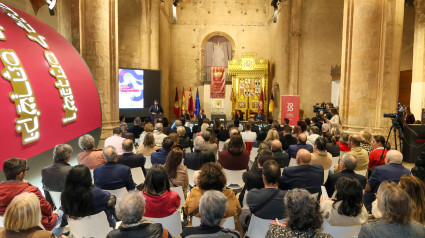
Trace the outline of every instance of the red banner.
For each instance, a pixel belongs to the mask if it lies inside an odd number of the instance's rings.
[[[4,160],[14,157],[28,159],[52,148],[58,144],[67,142],[101,126],[101,114],[99,98],[95,84],[88,68],[76,50],[59,34],[46,24],[34,17],[0,3],[0,71],[0,106],[1,110],[0,127],[2,138],[0,145],[0,170]]]
[[[225,98],[225,71],[226,67],[211,67],[211,82],[210,97],[213,98]]]
[[[290,126],[296,126],[299,119],[300,100],[300,96],[281,96],[281,124],[283,124],[283,122],[284,118],[288,118],[290,122],[289,123]]]

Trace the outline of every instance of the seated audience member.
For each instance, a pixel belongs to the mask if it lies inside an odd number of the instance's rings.
[[[282,145],[280,141],[278,140],[274,140],[271,144],[271,148],[273,155],[274,160],[279,164],[280,168],[283,168],[288,167],[290,160],[289,154],[282,150]]]
[[[168,118],[165,117],[161,118],[158,119],[162,119],[157,121],[163,124],[163,132],[165,135],[169,135],[171,131],[171,128],[169,124]]]
[[[326,150],[326,140],[322,137],[318,137],[320,138],[317,138],[314,146],[314,150],[312,154],[311,155],[311,160],[310,164],[318,164],[322,165],[324,170],[329,170],[332,165],[332,155],[328,152]]]
[[[28,192],[29,193],[34,193],[38,198],[40,202],[41,210],[42,215],[41,222],[45,229],[49,231],[53,229],[56,225],[61,224],[62,212],[54,213],[53,214],[51,205],[46,201],[41,192],[38,188],[29,184],[28,181],[24,180],[25,174],[28,169],[27,165],[26,160],[16,158],[12,158],[7,160],[3,162],[3,171],[6,178],[5,182],[0,183],[0,216],[4,216],[6,209],[11,202],[14,197],[22,193]],[[57,236],[62,234],[56,234],[58,232],[53,231]]]
[[[330,136],[331,135],[335,138],[336,142],[338,142],[341,136],[341,127],[333,127],[331,130]]]
[[[319,133],[319,128],[315,126],[312,126],[310,129],[310,133],[308,137],[307,138],[307,144],[312,145],[312,147],[315,143],[316,139],[320,136]]]
[[[307,138],[305,134],[301,133],[298,137],[298,143],[293,145],[290,145],[288,149],[285,151],[289,154],[290,158],[295,158],[297,154],[298,150],[302,149],[306,149],[307,150],[311,153],[313,153],[313,146],[306,144],[306,142]]]
[[[316,117],[314,117],[310,120],[312,121],[312,126],[315,126],[319,128],[319,132],[320,134],[322,130],[321,128],[323,123]],[[288,122],[289,124],[289,120],[288,118]]]
[[[225,218],[234,216],[236,230],[242,235],[242,228],[238,218],[241,212],[241,206],[232,189],[225,189],[226,181],[226,177],[221,169],[220,165],[213,163],[207,163],[202,166],[198,179],[198,187],[193,188],[189,194],[184,205],[184,211],[187,215],[200,217],[199,209],[199,202],[202,196],[206,191],[213,190],[219,191],[227,197],[228,203],[227,201],[228,207],[224,217]]]
[[[257,139],[258,137],[259,132],[259,128],[255,123],[255,121],[253,117],[250,117],[249,119],[248,117],[248,121],[251,125],[251,131],[256,133],[257,135]]]
[[[176,120],[176,124],[175,125],[177,129],[178,127],[179,126],[183,126],[186,130],[186,135],[184,136],[191,138],[192,138],[192,133],[189,127],[186,126],[186,119],[182,117],[180,119],[181,125],[178,125],[177,122],[179,120]]]
[[[367,222],[367,213],[366,209],[363,204],[363,190],[362,186],[359,181],[355,178],[344,176],[337,180],[337,182],[335,187],[336,193],[334,197],[329,199],[321,199],[320,206],[321,204],[321,211],[324,219],[332,226],[353,226],[360,225]]]
[[[144,156],[151,156],[152,153],[157,151],[160,148],[156,146],[154,137],[152,132],[150,132],[146,134],[144,138],[143,144],[138,147],[137,152],[138,154],[142,154]]]
[[[189,181],[187,167],[181,164],[184,154],[182,149],[178,147],[176,147],[171,150],[167,157],[166,163],[165,163],[164,167],[166,171],[169,178],[171,188],[172,187],[177,187],[181,186],[183,190],[187,192],[189,187]]]
[[[116,208],[116,212],[117,218],[121,220],[122,222],[119,228],[111,231],[108,233],[107,238],[117,238],[140,237],[157,237],[172,238],[171,234],[159,223],[155,223],[143,217],[145,213],[145,208],[146,202],[144,196],[140,193],[136,191],[131,191],[122,198],[121,202],[117,204]]]
[[[302,134],[302,130],[300,126],[294,126],[292,130],[292,135],[294,138],[298,138],[299,135]]]
[[[77,165],[71,169],[66,179],[65,188],[61,195],[61,203],[63,211],[69,218],[75,219],[96,214],[100,212],[105,212],[107,216],[110,227],[115,227],[114,211],[114,207],[116,203],[116,198],[108,192],[92,185],[92,181],[91,174],[87,166],[83,165]]]
[[[369,160],[368,152],[362,148],[360,146],[360,137],[357,133],[349,137],[349,142],[348,142],[351,149],[347,154],[351,154],[355,156],[357,160],[357,166],[355,169],[356,171],[365,170],[366,170],[368,166]],[[339,168],[337,166],[334,171],[335,173],[339,172]]]
[[[190,116],[187,112],[186,110],[182,110],[182,112],[180,116],[181,119],[183,117],[186,121],[190,121]]]
[[[250,122],[247,122],[245,125],[245,131],[240,133],[244,142],[254,142],[257,138],[257,134],[255,132],[251,131],[252,126]]]
[[[200,154],[201,168],[204,163],[214,162],[214,163],[216,162],[216,158],[215,154],[211,153],[213,152],[207,151],[202,151]]]
[[[194,148],[194,152],[185,154],[184,159],[184,165],[187,166],[188,169],[195,170],[199,170],[201,166],[201,162],[200,157],[201,152],[204,148],[205,142],[203,138],[199,136],[195,138],[193,144]]]
[[[369,211],[371,210],[371,204],[375,199],[375,194],[379,187],[381,183],[385,181],[389,181],[398,182],[401,176],[405,174],[412,174],[409,170],[402,165],[403,155],[398,151],[394,150],[390,150],[387,154],[385,161],[386,165],[378,166],[374,169],[369,179],[365,189],[365,196],[364,201],[366,209]]]
[[[104,147],[113,146],[117,151],[118,155],[122,155],[124,152],[124,150],[122,148],[122,142],[123,142],[125,138],[122,137],[122,130],[118,127],[117,127],[113,129],[113,136],[109,137],[105,140]]]
[[[220,120],[219,118],[215,118],[213,128],[215,134],[218,135],[219,131],[222,129],[222,125]]]
[[[259,145],[258,152],[259,153],[264,149],[270,150],[272,142],[272,141],[277,140],[279,140],[279,135],[277,131],[273,129],[270,129],[267,133],[267,135],[263,142]]]
[[[133,133],[134,137],[135,138],[139,138],[141,133],[144,131],[143,127],[141,125],[141,119],[140,117],[136,117],[134,120],[134,125],[128,129],[128,132]]]
[[[150,123],[145,123],[144,127],[144,131],[140,134],[139,143],[142,144],[144,143],[144,138],[147,133],[153,133],[154,129],[152,124]]]
[[[72,167],[68,163],[73,150],[71,146],[67,144],[59,144],[61,145],[56,145],[53,151],[53,160],[54,162],[52,166],[44,168],[41,173],[42,179],[43,188],[45,191],[49,191],[62,192],[64,188],[65,184],[66,176],[68,175],[69,171]]]
[[[151,155],[151,163],[154,164],[161,164],[161,165],[165,164],[167,156],[174,145],[174,141],[173,138],[169,137],[165,137],[167,138],[164,138],[162,144],[162,148],[157,151],[158,152],[153,152]]]
[[[120,123],[119,129],[120,128],[122,132],[127,132],[128,126],[126,122],[126,117],[124,115],[120,115],[119,117]]]
[[[193,147],[191,138],[187,137],[185,137],[186,131],[184,127],[182,126],[181,126],[177,128],[177,133],[179,136],[179,141],[180,147],[181,145],[183,149],[190,148],[191,152]]]
[[[372,144],[371,145],[372,139],[372,135],[369,131],[365,130],[363,131],[361,131],[360,134],[361,141],[360,142],[360,147],[367,151],[368,155],[373,149]]]
[[[162,147],[162,143],[164,138],[168,136],[163,133],[163,127],[162,123],[156,123],[155,126],[155,130],[153,132],[155,140],[155,143],[157,147]]]
[[[209,131],[205,131],[201,133],[201,135],[205,142],[204,145],[203,151],[208,151],[214,154],[214,156],[216,155],[218,150],[217,143],[211,143],[210,140],[212,135]]]
[[[156,164],[148,171],[141,193],[142,192],[146,200],[145,216],[153,218],[161,218],[169,216],[173,214],[178,208],[180,204],[181,199],[178,193],[170,190],[170,183],[169,178],[166,171],[163,166]]]
[[[203,122],[202,126],[201,124],[201,128],[200,132],[197,133],[197,136],[201,136],[201,133],[207,131],[208,128],[210,127],[208,123]]]
[[[260,218],[272,220],[277,219],[281,219],[286,218],[286,214],[284,206],[283,201],[285,195],[285,191],[283,191],[278,188],[278,184],[281,176],[280,168],[276,161],[272,160],[268,160],[263,164],[262,175],[262,180],[264,184],[264,188],[259,189],[255,188],[251,189],[247,195],[247,203],[252,214]]]
[[[331,127],[329,123],[323,123],[321,128],[322,134],[324,134],[330,131]]]
[[[278,132],[279,136],[279,141],[282,137],[283,139],[283,134],[282,132],[280,123],[276,120],[273,120],[271,127],[271,129],[275,129]]]
[[[384,149],[385,143],[385,139],[382,135],[377,135],[373,137],[372,143],[373,149],[369,154],[369,160],[368,169],[370,170],[376,166],[385,165],[385,158],[388,151],[388,149]]]
[[[302,133],[304,133],[307,137],[309,136],[309,132],[307,130],[307,126],[305,122],[303,121],[298,121],[297,123],[297,127],[298,125],[301,129]]]
[[[297,139],[295,138],[291,135],[292,129],[289,125],[285,125],[284,127],[283,125],[283,136],[281,140],[282,145],[282,149],[286,151],[289,147],[290,145],[294,145],[297,144]]]
[[[356,178],[360,183],[362,187],[362,191],[365,187],[367,181],[365,176],[358,174],[357,175],[354,171],[357,165],[357,161],[354,155],[350,154],[344,154],[340,160],[338,165],[340,169],[340,172],[335,174],[330,173],[327,180],[326,179],[325,187],[330,198],[334,194],[335,188],[335,186],[338,180],[342,177],[347,177]]]
[[[327,133],[323,135],[323,139],[324,138],[326,142],[326,146],[325,148],[327,152],[331,154],[332,157],[339,157],[340,155],[340,150],[339,145],[335,142],[337,141],[334,135],[330,134],[331,133]],[[335,129],[334,127],[333,129]]]
[[[220,152],[218,161],[223,167],[224,168],[230,170],[242,170],[246,169],[247,170],[249,169],[248,164],[249,158],[249,154],[245,148],[242,138],[239,134],[234,134],[231,138],[229,144],[228,149],[224,151]]]
[[[46,230],[42,227],[40,227],[40,222],[42,218],[41,213],[40,207],[40,203],[38,197],[34,193],[30,193],[24,192],[14,197],[7,208],[4,217],[4,227],[0,228],[0,237],[10,238],[17,237],[27,237],[46,238],[50,238],[57,237],[51,232]],[[3,226],[3,220],[1,225]]]
[[[265,121],[265,116],[262,111],[257,112],[254,116],[255,123],[256,122],[260,122]]]
[[[192,134],[197,134],[197,133],[201,132],[201,127],[203,123],[203,120],[198,118],[197,123],[197,124],[192,127]]]
[[[288,215],[288,221],[284,224],[279,224],[279,223],[270,225],[269,229],[265,237],[268,238],[291,237],[305,237],[328,238],[333,237],[325,233],[318,233],[317,230],[321,228],[323,220],[320,210],[320,206],[316,200],[312,198],[308,191],[301,189],[292,189],[294,190],[287,191],[284,200],[285,209]]]
[[[212,144],[218,145],[218,140],[213,128],[211,127],[209,127],[205,130],[208,132],[210,132],[210,138],[208,142]]]
[[[399,186],[393,182],[383,182],[377,191],[378,208],[382,215],[380,220],[376,222],[370,222],[362,225],[358,237],[363,238],[400,237],[407,237],[412,238],[421,237],[425,237],[425,227],[417,221],[413,221],[412,216],[412,202],[408,194]],[[387,155],[392,152],[390,150]]]
[[[79,139],[78,143],[80,148],[85,151],[78,154],[77,158],[78,164],[83,164],[87,166],[90,170],[94,169],[97,167],[106,163],[103,157],[103,153],[101,149],[94,149],[95,144],[95,140],[94,139],[91,135],[87,134],[83,135]]]
[[[336,143],[338,144],[341,152],[347,152],[351,150],[351,149],[348,144],[349,136],[349,134],[344,132],[341,134],[340,141]]]
[[[179,144],[179,137],[177,133],[172,132],[172,133],[169,134],[169,138],[170,136],[174,141],[174,145],[172,146],[178,146]]]
[[[425,225],[425,184],[423,181],[416,177],[412,175],[403,175],[400,179],[399,185],[403,188],[403,190],[407,192],[412,201],[412,214],[413,220],[417,221],[423,225]]]
[[[223,147],[223,151],[227,150],[228,148],[229,143],[233,135],[237,134],[240,135],[238,129],[236,127],[232,127],[229,131],[229,137],[224,143]],[[245,143],[244,146],[245,148]]]
[[[116,149],[112,146],[107,146],[103,151],[104,157],[106,161],[106,164],[98,167],[94,170],[94,182],[96,186],[102,189],[107,190],[114,190],[119,189],[125,187],[129,191],[135,189],[135,184],[132,177],[131,172],[129,167],[121,164],[117,163],[118,159],[118,155]]]
[[[290,190],[296,188],[303,188],[308,190],[312,194],[320,192],[321,188],[323,184],[324,176],[324,170],[322,165],[318,164],[310,165],[311,159],[311,153],[304,149],[300,149],[297,153],[296,160],[297,166],[288,167],[283,170],[282,177],[279,183],[279,188],[283,190]]]
[[[221,141],[226,142],[230,137],[230,130],[232,126],[233,128],[233,123],[229,122],[227,122],[225,127],[220,127],[222,128],[218,131],[217,136],[218,140]]]
[[[125,139],[122,145],[124,152],[123,154],[119,156],[117,163],[120,164],[127,166],[131,168],[136,168],[140,167],[146,176],[146,172],[144,167],[146,160],[146,158],[141,154],[135,154],[131,151],[133,151],[133,141],[130,139]]]
[[[212,190],[204,192],[199,202],[199,211],[201,219],[201,225],[197,227],[185,227],[181,235],[182,238],[187,237],[218,237],[235,238],[239,238],[240,234],[235,230],[220,227],[220,223],[228,208],[227,198],[219,191]]]

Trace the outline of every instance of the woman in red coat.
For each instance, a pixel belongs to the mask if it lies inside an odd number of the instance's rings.
[[[245,148],[244,143],[240,134],[233,134],[233,135],[230,140],[227,150],[220,152],[219,157],[219,162],[222,166],[224,168],[230,170],[244,170],[244,169],[248,170],[249,154]]]

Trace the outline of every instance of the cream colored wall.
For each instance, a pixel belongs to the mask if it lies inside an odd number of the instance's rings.
[[[202,48],[201,43],[208,34],[218,31],[226,33],[231,36],[235,43],[235,57],[240,58],[241,52],[256,52],[258,56],[267,59],[269,58],[268,47],[269,39],[268,39],[267,10],[270,6],[268,1],[260,0],[229,1],[221,0],[206,0],[200,1],[188,0],[183,2],[178,6],[177,13],[177,23],[171,24],[171,51],[170,55],[171,59],[169,88],[170,96],[168,109],[171,113],[174,106],[175,87],[178,86],[181,101],[181,91],[183,86],[187,90],[191,87],[194,92],[198,86],[201,95],[207,95],[202,84],[201,71],[201,52]],[[206,109],[211,106],[209,101],[205,101],[205,96],[200,98],[201,107]],[[229,106],[226,110],[226,114],[230,115],[231,108]],[[226,88],[226,99],[230,96]]]
[[[412,70],[413,60],[413,48],[414,36],[415,14],[415,9],[412,7],[405,7],[404,10],[403,34],[402,41],[402,48],[400,62],[400,71],[411,70]]]
[[[331,77],[330,75],[331,65],[341,64],[341,59],[343,19],[343,0],[304,0],[302,10],[300,54],[299,79],[299,92],[301,103],[300,107],[304,112],[304,118],[314,116],[312,107],[315,103],[324,101],[331,102]]]
[[[141,67],[140,52],[140,14],[141,10],[139,1],[135,0],[128,0],[124,1],[118,1],[118,32],[119,38],[118,42],[119,54],[119,67],[139,68]]]

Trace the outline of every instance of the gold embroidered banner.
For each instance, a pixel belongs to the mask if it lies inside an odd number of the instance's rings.
[[[226,67],[211,67],[211,84],[210,97],[213,98],[225,98],[225,71]]]

